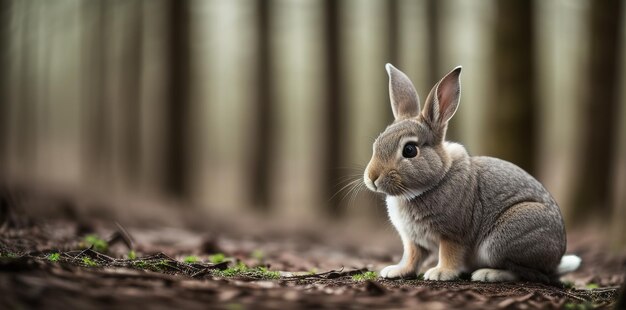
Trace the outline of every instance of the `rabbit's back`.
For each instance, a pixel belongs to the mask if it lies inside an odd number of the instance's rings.
[[[480,188],[482,202],[487,205],[492,205],[497,209],[497,205],[504,206],[509,205],[513,205],[520,202],[538,202],[548,204],[554,204],[554,201],[542,184],[524,170],[512,163],[496,158],[484,156],[475,156],[472,160],[478,176],[478,181]]]
[[[490,227],[495,224],[501,215],[510,208],[521,203],[535,202],[540,203],[546,206],[545,214],[537,214],[534,216],[547,217],[552,219],[550,222],[558,232],[563,229],[563,220],[558,206],[549,193],[541,183],[525,171],[512,163],[500,159],[484,156],[472,157],[473,166],[477,175],[478,191],[478,202],[481,206],[483,225],[480,227]]]

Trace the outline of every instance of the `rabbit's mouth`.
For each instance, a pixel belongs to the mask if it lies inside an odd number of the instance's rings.
[[[401,182],[387,179],[381,179],[380,182],[370,182],[372,181],[366,182],[367,187],[371,190],[378,193],[382,193],[386,195],[406,200],[411,200],[415,198],[420,196],[429,190],[431,188],[410,188],[402,183]]]
[[[393,196],[400,195],[404,192],[404,186],[401,184],[397,185],[393,184],[384,178],[379,178],[375,181],[373,181],[369,178],[365,176],[364,181],[367,188],[373,192],[380,193]]]

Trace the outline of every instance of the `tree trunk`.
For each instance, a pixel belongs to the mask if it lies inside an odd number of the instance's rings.
[[[270,207],[270,203],[272,176],[272,172],[274,167],[272,158],[274,146],[272,128],[273,118],[272,89],[273,85],[272,81],[270,39],[270,0],[259,0],[257,6],[257,42],[258,46],[257,67],[257,96],[256,109],[254,115],[254,121],[255,139],[253,139],[252,154],[251,158],[253,161],[250,182],[248,187],[251,191],[253,205],[258,209],[262,211],[267,211]]]
[[[12,6],[11,0],[0,0],[0,98],[5,98],[0,101],[0,182],[2,182],[8,166],[7,160],[9,125],[9,104],[10,106],[8,86],[10,70],[9,72],[9,45],[10,35],[9,31]]]
[[[427,0],[426,4],[428,31],[428,44],[427,49],[429,61],[428,72],[428,76],[430,87],[434,86],[443,76],[445,73],[440,71],[439,65],[440,61],[439,48],[440,44],[439,9],[440,1],[436,0]],[[426,98],[427,93],[422,96]]]
[[[132,11],[128,29],[129,33],[127,39],[128,48],[126,49],[124,57],[124,67],[127,73],[124,79],[126,85],[121,86],[126,90],[124,92],[127,105],[125,121],[125,145],[124,168],[129,182],[134,186],[138,186],[140,170],[141,146],[140,140],[142,127],[141,122],[141,71],[141,65],[143,33],[143,17],[142,2],[139,0],[134,0],[128,9]]]
[[[388,8],[388,36],[389,34],[388,43],[389,54],[388,56],[389,62],[395,66],[399,66],[399,45],[400,31],[399,4],[399,0],[387,0]]]
[[[82,13],[83,34],[81,50],[81,99],[83,108],[82,115],[82,152],[84,157],[82,170],[83,178],[87,180],[97,176],[101,176],[107,167],[106,161],[109,160],[108,154],[110,154],[111,148],[107,138],[107,127],[106,112],[107,96],[106,91],[108,71],[105,62],[105,50],[107,34],[107,6],[104,0],[97,0],[83,3]]]
[[[190,59],[189,20],[190,16],[189,12],[190,0],[171,0],[169,16],[170,21],[169,62],[169,90],[167,108],[166,123],[168,127],[165,167],[166,171],[165,177],[166,188],[170,193],[179,198],[185,198],[189,191],[189,175],[190,167],[188,150],[189,150],[190,133],[187,125],[190,102],[189,86],[190,80]]]
[[[38,20],[37,15],[40,3],[38,2],[24,2],[25,5],[22,18],[21,37],[22,42],[21,49],[20,77],[18,102],[16,102],[18,114],[17,131],[17,153],[19,160],[20,172],[31,175],[35,162],[37,125],[35,121],[36,102],[36,92],[33,90],[37,79],[36,74],[38,43],[34,35],[34,29],[37,29]]]
[[[341,76],[341,39],[340,16],[340,1],[326,0],[324,4],[324,8],[326,20],[325,31],[326,51],[325,49],[326,65],[326,80],[325,87],[326,91],[325,118],[325,150],[323,164],[325,177],[321,178],[325,192],[325,197],[330,198],[326,207],[326,213],[332,217],[336,217],[342,215],[342,209],[340,205],[341,200],[336,193],[340,184],[341,172],[339,168],[345,155],[343,143],[348,127],[346,123],[347,118],[343,117],[345,112],[341,100],[342,77]]]
[[[495,62],[493,67],[495,84],[493,90],[494,98],[486,108],[488,119],[489,138],[486,142],[486,147],[488,154],[512,162],[533,175],[535,167],[534,156],[538,142],[535,135],[536,131],[536,114],[534,58],[534,22],[532,1],[497,1],[497,18],[495,28]]]
[[[619,45],[619,22],[621,0],[591,1],[591,32],[590,66],[588,70],[588,78],[589,92],[585,99],[581,124],[583,128],[581,148],[581,159],[580,174],[577,178],[574,188],[573,211],[573,221],[580,221],[586,218],[591,213],[609,215],[610,211],[609,201],[611,194],[612,167],[617,135],[617,118],[619,114],[618,91]]]

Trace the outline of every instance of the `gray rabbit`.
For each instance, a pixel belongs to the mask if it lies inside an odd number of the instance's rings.
[[[391,64],[387,64],[391,105],[395,121],[380,134],[373,144],[373,155],[364,173],[364,182],[370,190],[385,194],[389,217],[402,239],[404,253],[399,264],[385,267],[380,273],[383,278],[413,277],[422,265],[437,260],[437,265],[424,273],[425,280],[455,280],[464,272],[471,272],[472,281],[494,282],[523,280],[557,284],[558,275],[578,269],[582,259],[574,255],[563,256],[566,248],[566,236],[559,206],[539,181],[514,164],[495,158],[479,156],[470,157],[462,145],[444,140],[448,123],[459,107],[461,67],[455,68],[435,85],[428,96],[421,112],[418,95],[410,79]]]

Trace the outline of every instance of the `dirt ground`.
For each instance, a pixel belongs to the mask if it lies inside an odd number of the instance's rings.
[[[307,233],[283,235],[276,233],[247,235],[221,229],[217,231],[156,227],[125,227],[112,221],[99,221],[72,216],[61,216],[54,219],[33,218],[25,215],[13,201],[4,197],[0,201],[0,309],[63,308],[151,308],[284,309],[314,308],[318,309],[403,308],[438,309],[582,309],[624,307],[623,300],[618,307],[620,288],[624,282],[626,255],[609,254],[599,237],[584,232],[570,232],[568,252],[580,255],[584,260],[580,270],[563,277],[563,288],[531,283],[473,283],[466,279],[453,282],[424,281],[419,279],[384,280],[371,273],[398,259],[400,254],[371,247],[328,242],[327,236]]]

